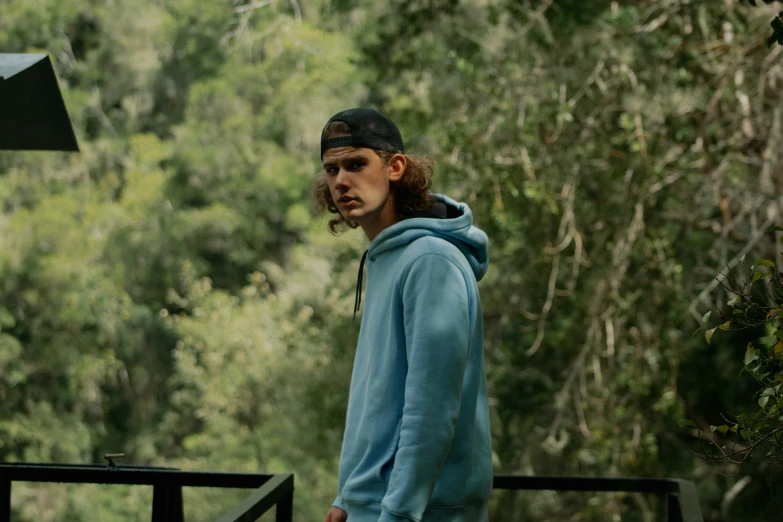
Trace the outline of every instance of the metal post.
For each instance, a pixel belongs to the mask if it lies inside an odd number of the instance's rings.
[[[667,522],[682,522],[681,512],[679,499],[677,495],[673,494],[667,494]]]
[[[152,522],[184,522],[184,515],[181,485],[175,484],[165,484],[159,483],[154,485],[153,492]]]
[[[668,522],[668,494],[664,493],[658,493],[654,495],[656,500],[655,505],[655,513],[654,520],[666,521]]]
[[[11,500],[11,480],[0,476],[0,522],[10,522]]]
[[[293,499],[294,491],[292,490],[283,496],[277,504],[276,507],[276,522],[292,522],[293,518]]]

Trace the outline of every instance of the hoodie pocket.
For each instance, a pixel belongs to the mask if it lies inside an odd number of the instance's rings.
[[[384,482],[384,476],[389,469],[393,467],[399,443],[401,430],[402,418],[400,418],[394,432],[394,436],[390,447],[390,451],[386,454],[384,459],[378,465],[375,472],[375,478],[379,481]]]

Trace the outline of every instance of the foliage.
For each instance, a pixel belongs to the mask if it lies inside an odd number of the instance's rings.
[[[769,38],[767,42],[767,46],[771,46],[776,42],[781,45],[783,45],[783,11],[781,11],[770,23],[773,29],[773,34]],[[740,0],[743,1],[747,1],[754,7],[758,5],[756,0]],[[780,0],[762,0],[766,4],[771,4]]]
[[[756,383],[757,390],[753,397],[753,410],[733,416],[726,424],[709,426],[711,434],[706,437],[711,443],[704,455],[718,462],[728,462],[741,465],[755,453],[761,453],[773,463],[783,464],[783,457],[780,452],[783,446],[783,327],[780,323],[783,318],[783,273],[777,271],[775,263],[767,259],[758,261],[751,266],[745,279],[735,274],[727,277],[727,289],[734,297],[727,302],[725,310],[720,312],[720,324],[705,331],[705,340],[710,344],[716,332],[745,330],[749,329],[762,335],[754,342],[748,342],[744,352],[742,373],[747,373]],[[681,421],[681,425],[698,427],[693,421]],[[705,322],[709,321],[711,312],[707,312],[704,317]]]
[[[783,134],[783,73],[778,46],[770,51],[757,36],[768,22],[767,12],[732,1],[646,0],[640,2],[507,0],[220,2],[189,0],[41,0],[0,2],[0,47],[5,52],[50,52],[81,147],[82,154],[0,153],[0,460],[101,462],[105,452],[125,451],[129,463],[200,469],[296,472],[296,520],[319,520],[333,499],[357,323],[350,320],[356,272],[366,241],[358,230],[335,239],[312,213],[310,187],[318,168],[318,134],[329,116],[350,106],[376,106],[398,122],[410,150],[435,158],[435,189],[468,203],[491,242],[490,272],[481,283],[496,473],[678,476],[696,481],[708,521],[764,520],[770,495],[760,463],[749,460],[736,478],[723,476],[724,468],[692,455],[693,437],[673,427],[685,416],[702,426],[721,425],[720,412],[744,411],[757,381],[736,377],[735,336],[750,335],[751,329],[715,336],[710,345],[689,337],[706,306],[729,299],[714,277],[750,250],[776,260],[775,244],[763,231],[780,223],[780,145]],[[147,491],[14,485],[15,516],[20,520],[128,520],[148,511]],[[492,520],[653,520],[655,500],[627,494],[556,495],[547,492],[498,494],[492,503]],[[186,493],[188,520],[210,520],[234,502],[222,492]]]

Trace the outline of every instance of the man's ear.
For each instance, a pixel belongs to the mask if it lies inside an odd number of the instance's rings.
[[[402,177],[406,169],[407,163],[406,157],[402,154],[395,154],[391,159],[389,167],[389,178],[391,182],[395,182],[399,181]]]

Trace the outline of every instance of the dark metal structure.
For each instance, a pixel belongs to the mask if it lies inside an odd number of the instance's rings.
[[[50,58],[45,54],[18,54],[0,53],[0,150],[46,150],[79,151],[78,145]]]
[[[203,472],[183,471],[171,468],[107,465],[72,465],[15,463],[11,464],[0,464],[0,522],[10,522],[11,494],[11,484],[15,481],[38,482],[144,485],[153,486],[152,522],[184,522],[182,487],[202,487],[255,489],[246,499],[219,518],[217,522],[252,522],[271,509],[276,506],[276,522],[292,522],[294,479],[292,474],[266,474]]]
[[[582,477],[548,476],[529,476],[495,475],[493,485],[493,489],[510,490],[597,491],[608,492],[633,492],[653,494],[663,497],[665,504],[665,522],[704,522],[695,486],[692,482],[678,479],[650,478],[604,478]]]
[[[11,482],[16,481],[142,485],[153,485],[152,522],[183,522],[182,487],[210,487],[255,489],[246,499],[219,518],[217,522],[252,522],[276,506],[276,522],[292,522],[294,482],[292,474],[267,474],[196,472],[167,468],[131,466],[117,466],[111,460],[108,465],[0,464],[0,522],[10,522]],[[610,478],[495,475],[493,488],[499,490],[530,490],[636,492],[661,496],[665,501],[665,521],[670,522],[704,522],[694,484],[685,480],[650,478]]]

